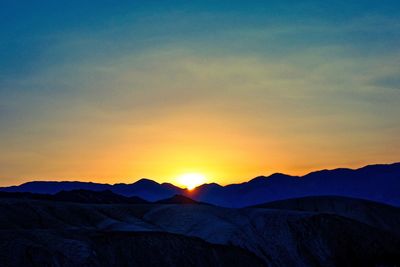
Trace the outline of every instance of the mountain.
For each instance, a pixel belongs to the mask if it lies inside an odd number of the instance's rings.
[[[52,195],[50,194],[42,194],[26,192],[0,192],[0,198],[13,199],[38,200],[45,200],[63,202],[83,203],[92,204],[148,204],[152,203],[163,204],[198,204],[209,205],[208,203],[198,202],[188,197],[181,195],[175,195],[169,198],[164,199],[153,202],[150,202],[136,196],[128,197],[116,194],[109,190],[101,191],[82,190],[62,191]]]
[[[207,184],[196,188],[192,198],[198,201],[202,201],[226,207],[243,207],[273,201],[291,198],[320,195],[347,196],[345,197],[359,198],[400,206],[400,167],[400,163],[395,163],[386,165],[370,165],[356,170],[350,169],[340,169],[316,171],[303,176],[293,176],[277,173],[267,177],[263,176],[257,177],[247,182],[239,184],[233,184],[222,187],[214,184]]]
[[[27,192],[39,194],[55,194],[64,191],[80,190],[97,191],[110,191],[116,194],[128,197],[136,196],[144,199],[148,201],[155,201],[170,197],[177,194],[181,194],[184,190],[171,184],[167,183],[160,184],[149,179],[141,179],[136,182],[131,184],[126,184],[120,183],[112,185],[87,182],[67,181],[61,182],[45,181],[29,182],[16,186],[4,187],[0,188],[0,192]]]
[[[343,213],[345,209],[355,210],[360,206],[352,206],[360,200],[329,198],[335,208],[325,212],[326,202],[317,198],[313,200],[319,211],[311,211],[284,209],[271,209],[262,207],[235,209],[207,205],[131,204],[93,204],[11,198],[2,198],[0,202],[0,259],[3,266],[202,266],[315,266],[340,267],[355,266],[398,266],[400,262],[400,235],[396,233],[398,225],[384,226],[380,223],[400,217],[399,209],[380,204],[367,203],[361,204],[377,208],[363,210],[366,219],[380,217],[380,221],[370,220],[366,221],[352,218],[351,213]]]
[[[62,191],[57,193],[53,196],[53,200],[70,202],[85,203],[110,204],[144,204],[149,202],[141,198],[135,196],[131,197],[127,197],[120,195],[116,194],[109,190],[101,191],[79,190],[74,190],[70,191]]]
[[[147,179],[142,179],[132,184],[116,184],[112,186],[110,190],[111,190],[115,193],[127,196],[138,196],[149,201],[156,201],[161,199],[168,198],[177,194],[181,194],[184,190],[171,184],[167,183],[160,184],[154,181]]]
[[[45,200],[65,202],[87,203],[96,204],[144,204],[149,202],[145,200],[135,196],[131,197],[127,197],[120,195],[114,193],[109,190],[101,191],[97,191],[85,190],[77,189],[79,190],[63,191],[59,192],[53,195],[49,194],[42,194],[26,192],[0,192],[0,198],[13,198],[37,200]]]
[[[68,191],[82,189],[82,190],[101,191],[108,190],[113,187],[108,184],[104,184],[88,182],[73,182],[67,181],[63,182],[43,181],[33,181],[22,184],[18,186],[13,186],[0,188],[0,191],[7,192],[28,192],[40,194],[54,194],[63,191]]]
[[[283,199],[322,195],[341,196],[364,199],[400,206],[400,162],[391,164],[371,165],[356,169],[340,169],[316,171],[303,176],[293,176],[277,173],[267,177],[259,176],[247,182],[222,186],[214,183],[201,185],[193,190],[188,191],[167,183],[160,184],[148,179],[142,179],[132,184],[102,184],[78,182],[31,182],[16,186],[0,188],[4,192],[26,192],[48,194],[54,194],[60,192],[81,189],[95,191],[109,190],[117,194],[128,197],[136,196],[149,201],[156,201],[172,197],[176,195],[183,195],[197,201],[204,202],[226,207],[244,207]]]
[[[202,204],[192,199],[182,195],[174,195],[173,197],[156,201],[156,203],[161,204]]]

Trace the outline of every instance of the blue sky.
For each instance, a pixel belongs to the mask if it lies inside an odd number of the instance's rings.
[[[0,178],[6,184],[33,179],[89,179],[101,181],[131,181],[144,176],[165,182],[187,170],[204,172],[212,179],[224,183],[239,181],[257,175],[280,171],[303,173],[313,169],[396,161],[399,157],[400,73],[400,4],[396,1],[244,1],[117,1],[32,1],[2,1],[0,5],[0,139]],[[96,170],[99,165],[108,167]]]

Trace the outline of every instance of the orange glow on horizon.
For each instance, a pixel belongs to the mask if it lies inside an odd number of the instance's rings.
[[[293,175],[301,175],[320,169],[342,167],[360,167],[371,163],[392,161],[388,152],[373,162],[362,150],[357,150],[351,155],[358,160],[349,161],[336,147],[336,143],[326,143],[325,139],[307,135],[289,138],[272,127],[260,132],[245,119],[239,116],[231,118],[229,114],[219,114],[190,107],[191,111],[186,113],[181,110],[166,117],[161,117],[149,124],[138,127],[128,125],[123,127],[94,129],[65,139],[61,146],[57,142],[57,149],[50,145],[40,148],[45,158],[27,154],[24,168],[13,168],[3,174],[11,177],[14,172],[21,178],[4,179],[0,181],[1,186],[14,185],[33,180],[62,181],[86,181],[102,183],[133,183],[141,178],[148,178],[160,183],[167,182],[182,187],[189,187],[188,183],[182,183],[178,178],[183,174],[198,173],[204,175],[206,184],[214,182],[223,185],[245,182],[259,175],[269,175],[275,172],[280,172]],[[317,146],[313,146],[316,142],[323,144],[326,150],[322,150]],[[325,157],[328,150],[330,157]]]
[[[203,175],[199,173],[187,173],[179,176],[177,180],[178,180],[179,184],[185,187],[189,190],[193,190],[196,187],[201,185],[205,183],[206,180],[204,175]]]

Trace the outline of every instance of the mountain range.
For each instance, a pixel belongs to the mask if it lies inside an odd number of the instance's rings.
[[[385,165],[371,165],[356,170],[342,169],[316,171],[301,177],[277,174],[266,177],[261,176],[244,183],[224,186],[216,184],[204,184],[190,191],[166,183],[162,184],[146,179],[130,184],[117,184],[113,185],[77,182],[31,182],[17,186],[0,188],[0,266],[62,266],[66,267],[113,266],[269,266],[277,267],[290,266],[303,267],[400,266],[400,203],[399,199],[400,163]]]
[[[191,199],[224,207],[245,207],[273,201],[310,196],[326,195],[359,198],[393,205],[400,206],[400,162],[391,164],[384,164],[370,165],[357,169],[342,168],[330,170],[323,170],[312,172],[303,176],[294,176],[278,173],[267,176],[259,176],[247,182],[222,186],[215,183],[204,184],[190,191],[167,183],[160,184],[148,179],[143,179],[131,184],[105,184],[86,182],[67,182],[37,181],[25,183],[20,185],[0,188],[0,192],[26,192],[40,194],[58,194],[63,191],[79,190],[102,191],[109,191],[126,198],[137,197],[152,202],[170,198],[176,195],[186,196]]]

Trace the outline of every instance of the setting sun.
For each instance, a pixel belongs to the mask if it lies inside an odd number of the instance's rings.
[[[205,182],[205,176],[201,174],[197,173],[189,173],[179,176],[178,179],[179,183],[186,187],[189,190],[191,190]]]

